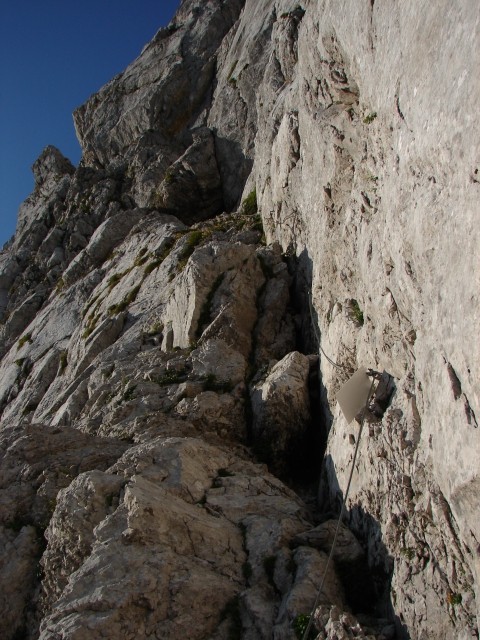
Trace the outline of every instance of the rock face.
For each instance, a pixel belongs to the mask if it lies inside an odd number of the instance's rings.
[[[309,396],[308,392],[309,362],[307,357],[297,352],[291,352],[272,367],[265,380],[254,383],[251,390],[251,398],[253,417],[252,425],[253,441],[258,453],[263,454],[264,459],[280,474],[287,472],[289,466],[299,464],[294,455],[297,442],[301,442],[304,437],[310,418]]]
[[[478,293],[480,280],[476,211],[480,179],[476,149],[480,26],[476,2],[396,3],[291,2],[287,0],[184,0],[170,26],[160,30],[136,60],[74,113],[83,156],[77,169],[52,146],[34,163],[35,190],[20,208],[16,235],[0,255],[0,634],[5,640],[127,638],[286,640],[302,637],[311,614],[316,638],[478,638],[480,569]],[[393,393],[376,414],[370,412],[361,438],[357,422],[347,424],[335,402],[340,387],[360,365],[391,374]],[[359,453],[338,536],[336,521],[357,444]]]

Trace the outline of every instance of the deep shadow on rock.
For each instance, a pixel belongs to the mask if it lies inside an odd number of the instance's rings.
[[[359,505],[354,506],[344,514],[340,531],[348,531],[347,536],[353,536],[352,530],[357,541],[361,546],[363,553],[351,554],[349,559],[338,551],[334,554],[334,560],[342,580],[348,603],[357,617],[361,615],[387,619],[395,625],[396,633],[399,640],[410,640],[410,634],[400,615],[396,614],[391,595],[391,582],[394,569],[394,560],[382,540],[382,532],[380,523]],[[343,495],[338,484],[338,479],[330,473],[328,481],[325,470],[327,464],[330,469],[334,468],[332,459],[328,454],[323,462],[320,490],[320,504],[322,512],[337,513],[336,522],[338,521]],[[333,537],[330,526],[326,529],[329,533],[324,532],[322,546],[330,548],[329,544]],[[331,497],[332,491],[327,488],[328,482],[337,488],[334,501]]]

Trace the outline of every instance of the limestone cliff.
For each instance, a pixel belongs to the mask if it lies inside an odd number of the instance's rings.
[[[313,612],[312,638],[478,638],[480,585],[479,290],[478,232],[475,220],[479,195],[478,123],[480,18],[474,0],[400,3],[385,1],[184,0],[169,28],[161,29],[136,60],[73,114],[83,156],[76,169],[55,147],[47,147],[34,165],[35,190],[20,208],[16,234],[0,254],[0,636],[7,639],[159,638],[287,640],[301,636]],[[325,568],[359,433],[358,422],[347,424],[336,402],[339,389],[360,365],[391,374],[394,392],[376,415],[369,412],[332,564]],[[316,611],[312,610],[323,574],[326,582]]]

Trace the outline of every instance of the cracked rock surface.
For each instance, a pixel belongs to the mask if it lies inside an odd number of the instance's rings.
[[[301,636],[312,614],[312,639],[478,639],[480,566],[478,290],[478,159],[479,47],[478,6],[471,0],[405,3],[268,0],[183,0],[171,25],[159,31],[134,62],[73,114],[83,156],[77,168],[51,145],[34,164],[35,190],[20,207],[16,233],[0,253],[0,636],[8,640],[152,639],[293,640]],[[360,366],[383,373],[390,386],[379,411],[369,413],[361,437],[357,421],[347,424],[336,402],[339,389]],[[357,444],[360,449],[334,550],[337,521]],[[321,581],[325,586],[312,612]]]

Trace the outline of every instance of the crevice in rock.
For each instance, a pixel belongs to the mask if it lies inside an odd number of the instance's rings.
[[[462,387],[459,379],[453,367],[449,362],[445,361],[447,366],[447,371],[455,401],[460,398],[462,394]]]

